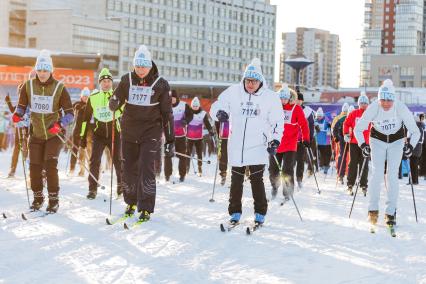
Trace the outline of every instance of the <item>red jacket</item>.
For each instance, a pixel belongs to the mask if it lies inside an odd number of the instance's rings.
[[[356,109],[351,112],[346,118],[343,125],[343,133],[344,135],[349,134],[351,138],[350,143],[353,144],[358,144],[358,143],[353,132],[354,128],[355,128],[356,124],[361,117],[365,110],[361,109]],[[366,145],[367,144],[369,144],[369,135],[371,126],[370,122],[369,128],[363,132],[364,137]]]
[[[301,106],[294,104],[287,104],[283,106],[285,118],[284,129],[280,144],[277,150],[278,153],[288,152],[293,151],[297,151],[297,144],[298,140],[299,130],[300,129],[302,133],[302,137],[303,141],[310,141],[310,137],[308,123]]]

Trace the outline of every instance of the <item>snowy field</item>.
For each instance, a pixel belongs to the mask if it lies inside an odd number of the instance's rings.
[[[123,229],[123,223],[112,226],[105,225],[105,219],[108,215],[109,201],[103,202],[109,193],[109,172],[104,174],[101,180],[107,187],[105,191],[99,190],[97,200],[86,200],[87,188],[86,178],[65,176],[66,154],[62,153],[59,167],[60,177],[60,207],[57,214],[25,221],[19,215],[28,209],[25,187],[20,161],[16,179],[6,179],[10,163],[10,153],[0,153],[0,211],[7,213],[8,219],[0,219],[0,283],[426,283],[426,182],[421,178],[421,185],[415,187],[419,218],[419,224],[415,222],[411,192],[406,179],[401,182],[398,216],[397,237],[392,239],[383,225],[383,193],[382,198],[378,232],[371,235],[367,221],[367,198],[359,194],[351,219],[347,219],[352,199],[345,193],[342,184],[335,190],[335,176],[330,177],[318,176],[322,193],[318,196],[313,178],[306,179],[304,188],[294,194],[303,218],[301,222],[292,203],[287,203],[281,207],[278,200],[270,201],[265,226],[250,236],[245,235],[245,227],[253,221],[253,209],[249,182],[245,183],[243,225],[228,233],[222,233],[219,229],[219,224],[227,220],[228,193],[229,179],[225,187],[218,186],[214,204],[209,202],[213,181],[215,162],[206,169],[203,178],[194,176],[192,170],[185,183],[165,183],[163,179],[158,183],[156,211],[150,222],[128,231]],[[113,200],[113,214],[123,213],[124,205],[122,200]],[[270,193],[269,182],[265,175],[268,197]]]

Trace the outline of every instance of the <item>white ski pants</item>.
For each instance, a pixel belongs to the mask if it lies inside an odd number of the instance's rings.
[[[397,205],[397,201],[399,193],[399,187],[398,176],[399,166],[402,158],[403,146],[403,139],[401,139],[391,143],[387,143],[371,137],[370,141],[372,168],[372,175],[369,184],[369,204],[368,211],[374,211],[379,210],[380,193],[384,179],[384,171],[385,161],[387,161],[387,181],[386,179],[387,190],[386,197],[387,195],[385,213],[389,215],[394,215]]]

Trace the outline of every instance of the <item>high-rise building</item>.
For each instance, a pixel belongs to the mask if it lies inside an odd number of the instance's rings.
[[[170,80],[235,82],[240,80],[243,70],[253,57],[261,58],[263,72],[269,84],[273,83],[275,36],[276,7],[270,4],[268,0],[112,0],[69,0],[65,1],[47,0],[22,0],[26,5],[25,31],[24,46],[39,49],[44,48],[61,51],[102,54],[104,63],[116,74],[123,74],[131,69],[134,53],[141,43],[148,46],[160,70],[160,74]],[[4,40],[0,39],[0,45],[11,46]],[[16,1],[10,0],[0,1],[10,3]],[[5,27],[0,23],[0,31]]]
[[[2,0],[0,3],[0,46],[11,47],[25,47],[26,20],[26,0]]]
[[[295,33],[282,33],[282,42],[283,48],[280,57],[280,81],[291,83],[295,81],[295,71],[283,62],[291,56],[303,56],[315,63],[303,69],[300,79],[300,83],[308,87],[329,87],[338,88],[340,81],[340,45],[339,36],[324,30],[309,28],[297,28]]]
[[[364,25],[364,33],[361,47],[363,51],[360,72],[360,86],[375,86],[380,82],[372,81],[372,56],[389,54],[400,55],[414,55],[425,54],[426,10],[426,0],[365,0]]]
[[[261,59],[263,72],[269,84],[273,83],[276,7],[265,0],[139,0],[107,0],[107,17],[119,17],[123,19],[123,42],[121,71],[126,72],[131,68],[133,56],[139,44],[144,44],[149,47],[159,67],[161,74],[171,80],[194,80],[233,82],[241,80],[241,74],[245,66],[252,58],[257,57]]]

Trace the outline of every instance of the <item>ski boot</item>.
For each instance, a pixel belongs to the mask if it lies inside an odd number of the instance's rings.
[[[313,171],[309,169],[307,171],[307,176],[309,177],[313,175]]]
[[[259,213],[255,213],[255,219],[254,221],[255,223],[260,225],[264,223],[265,219],[265,215],[263,215]]]
[[[361,187],[362,191],[365,197],[367,193],[367,187],[363,186],[365,187]]]
[[[232,213],[231,216],[231,220],[230,218],[229,223],[234,224],[238,223],[240,219],[241,215],[241,213]]]
[[[14,178],[15,176],[15,171],[13,171],[11,170],[8,174],[7,178]]]
[[[89,190],[88,194],[87,194],[86,198],[92,200],[96,198],[97,192],[96,190]]]
[[[179,180],[180,182],[184,182],[185,178],[185,176],[180,176]]]
[[[221,178],[220,185],[223,186],[225,185],[226,179],[226,172],[222,172],[224,173],[220,173]]]
[[[44,202],[44,197],[42,192],[34,192],[34,199],[30,208],[32,211],[36,211],[39,210],[42,206]]]
[[[168,182],[170,181],[170,176],[165,176],[165,181]]]
[[[376,231],[376,226],[378,218],[379,211],[369,211],[368,213],[368,217],[370,224],[370,231],[371,233],[375,233]]]
[[[139,217],[139,221],[143,221],[144,222],[150,220],[150,213],[148,211],[144,210],[143,209]]]
[[[48,205],[46,209],[47,212],[50,213],[56,213],[59,207],[59,204],[58,193],[49,193],[49,200]]]
[[[302,180],[302,178],[298,177],[297,179],[297,183],[299,190],[302,189],[303,185]]]
[[[328,173],[328,171],[330,167],[329,166],[324,166],[323,169],[324,176],[325,175],[329,174]]]
[[[136,205],[128,205],[127,204],[126,209],[124,214],[129,216],[133,215],[137,208]]]
[[[394,215],[391,215],[385,214],[385,223],[389,226],[395,226],[396,224],[396,220]]]
[[[276,198],[278,189],[274,186],[272,186],[271,193],[271,199],[274,200]]]
[[[343,176],[341,177],[339,177],[338,180],[343,186],[344,183]]]
[[[350,196],[353,196],[354,195],[353,190],[353,186],[352,185],[348,185],[347,191]]]

